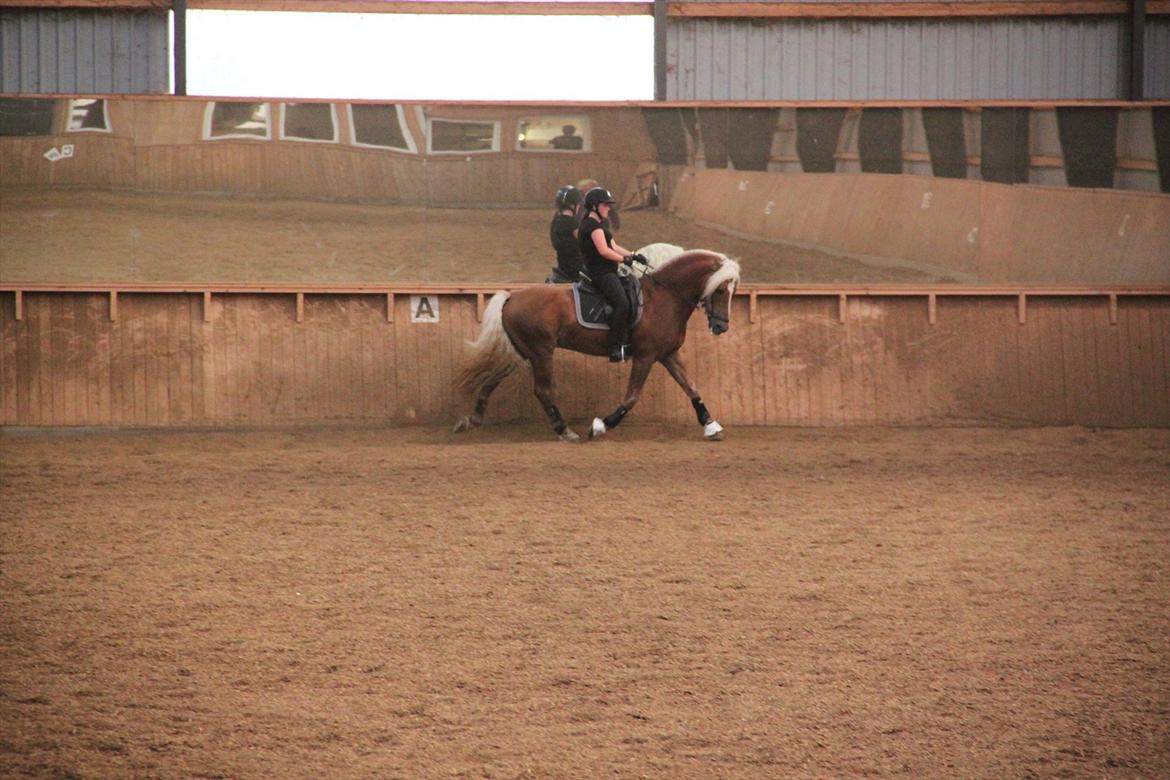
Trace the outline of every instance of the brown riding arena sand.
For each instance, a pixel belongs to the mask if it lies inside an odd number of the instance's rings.
[[[835,777],[1167,777],[1170,767],[1170,430],[732,428],[721,444],[703,442],[699,427],[640,424],[637,411],[603,441],[572,447],[555,441],[546,425],[492,425],[460,437],[437,427],[165,431],[0,431],[0,775],[6,778]],[[529,282],[542,280],[551,264],[545,210],[449,210],[120,193],[0,192],[0,280],[214,282]],[[747,282],[924,282],[924,274],[863,265],[820,252],[735,239],[655,211],[628,212],[618,241],[635,246],[660,240],[739,256]]]
[[[0,763],[5,777],[67,778],[658,777],[1165,777],[1170,771],[1170,495],[1170,431],[1065,429],[735,429],[718,445],[702,441],[698,426],[652,426],[632,421],[599,442],[576,447],[556,442],[544,425],[492,426],[459,437],[437,428],[214,432],[6,432],[0,439],[4,510],[0,522]]]
[[[0,193],[0,281],[87,282],[130,281],[162,282],[277,283],[541,282],[546,278],[555,260],[547,238],[552,209],[440,209],[186,195],[159,195],[124,192],[14,190]],[[929,282],[937,277],[917,271],[864,264],[821,251],[736,238],[654,209],[626,212],[615,239],[629,250],[657,242],[712,249],[738,258],[744,270],[745,283],[868,282]]]

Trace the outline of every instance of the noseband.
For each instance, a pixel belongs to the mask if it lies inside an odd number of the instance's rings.
[[[720,314],[715,311],[713,300],[715,294],[714,292],[701,302],[707,316],[709,327],[714,328],[715,325],[721,325],[726,331],[729,327],[729,317]]]

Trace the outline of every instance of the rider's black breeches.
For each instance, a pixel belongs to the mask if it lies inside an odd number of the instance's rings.
[[[604,273],[595,280],[595,284],[605,297],[614,310],[610,323],[609,345],[613,347],[628,343],[629,317],[629,303],[625,290],[617,273]]]

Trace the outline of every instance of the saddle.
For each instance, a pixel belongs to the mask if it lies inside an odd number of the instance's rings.
[[[609,330],[613,307],[609,305],[603,294],[593,286],[591,280],[582,272],[581,280],[573,285],[573,297],[577,321],[580,326],[590,329]],[[637,325],[641,318],[643,306],[643,294],[640,280],[632,275],[621,275],[620,278],[630,304],[630,325],[631,329]]]

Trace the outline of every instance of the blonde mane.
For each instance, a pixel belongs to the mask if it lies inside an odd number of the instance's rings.
[[[713,252],[722,258],[719,268],[709,277],[702,296],[702,300],[706,300],[725,282],[729,282],[729,294],[734,294],[734,290],[738,285],[740,277],[740,267],[738,263],[725,255]]]
[[[739,282],[741,269],[737,262],[724,254],[710,250],[695,249],[687,251],[669,258],[653,269],[654,273],[669,266],[681,258],[689,256],[697,252],[702,252],[716,256],[721,261],[718,267],[709,277],[702,293],[701,300],[706,300],[725,282],[731,281],[729,290],[733,293]]]

